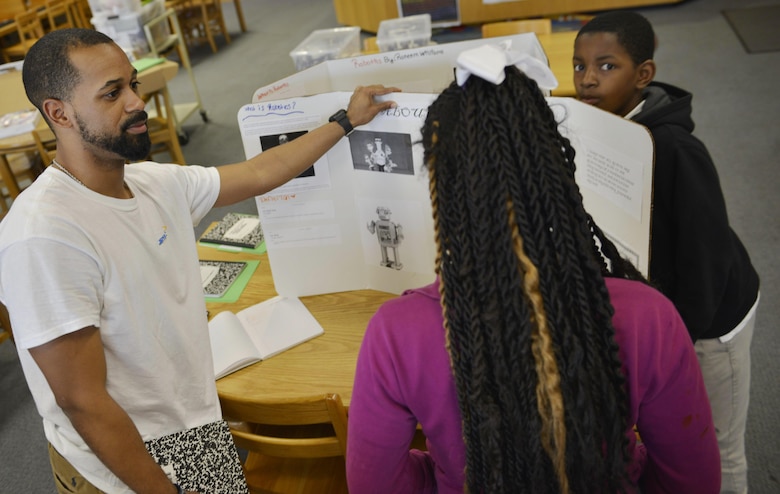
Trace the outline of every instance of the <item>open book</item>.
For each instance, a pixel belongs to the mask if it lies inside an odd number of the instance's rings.
[[[209,335],[212,349],[215,378],[218,379],[249,365],[268,358],[324,333],[323,329],[299,299],[295,298],[278,296],[235,313],[224,311],[216,315],[209,323]]]

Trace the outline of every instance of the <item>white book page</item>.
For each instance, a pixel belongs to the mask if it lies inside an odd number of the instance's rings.
[[[223,311],[215,316],[209,323],[209,336],[212,350],[215,378],[217,379],[257,361],[262,360],[262,356],[243,327],[241,322],[233,312]]]
[[[255,305],[241,311],[237,315],[250,338],[264,359],[268,358],[323,333],[322,327],[298,298],[277,296],[266,301]]]
[[[202,288],[206,288],[210,284],[214,278],[219,272],[219,266],[211,266],[200,264],[200,271],[202,284]]]
[[[575,160],[576,168],[575,179],[582,195],[585,208],[623,256],[634,264],[647,277],[650,255],[650,224],[652,205],[654,150],[652,137],[646,127],[570,98],[560,98],[552,97],[547,100],[559,123],[559,131],[569,139],[576,152]]]

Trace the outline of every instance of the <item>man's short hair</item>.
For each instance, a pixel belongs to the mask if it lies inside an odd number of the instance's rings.
[[[44,100],[51,98],[69,102],[73,89],[80,81],[81,75],[71,62],[69,56],[71,49],[115,42],[110,37],[96,30],[75,28],[51,31],[38,40],[30,49],[25,57],[22,70],[23,81],[27,97],[43,115],[42,104]]]
[[[620,10],[597,15],[582,27],[576,37],[590,33],[614,33],[617,37],[618,42],[626,51],[637,66],[648,60],[653,59],[655,46],[655,35],[651,24],[645,17],[635,12],[624,10]]]

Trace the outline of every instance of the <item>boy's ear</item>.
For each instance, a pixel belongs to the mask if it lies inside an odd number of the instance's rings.
[[[636,83],[637,89],[643,89],[648,86],[650,82],[654,79],[656,71],[656,66],[654,60],[650,59],[641,63],[637,68],[637,79]]]

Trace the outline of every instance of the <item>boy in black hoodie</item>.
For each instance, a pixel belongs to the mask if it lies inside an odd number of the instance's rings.
[[[750,381],[750,348],[759,296],[759,278],[742,243],[729,225],[725,203],[716,169],[704,144],[693,135],[691,94],[677,87],[653,81],[656,69],[653,59],[656,40],[651,24],[637,12],[616,11],[597,16],[583,26],[576,37],[573,58],[575,87],[580,100],[646,126],[652,134],[655,145],[654,188],[649,275],[650,281],[672,300],[685,322],[695,346],[710,399],[721,455],[722,493],[747,493],[747,467],[744,444]]]

